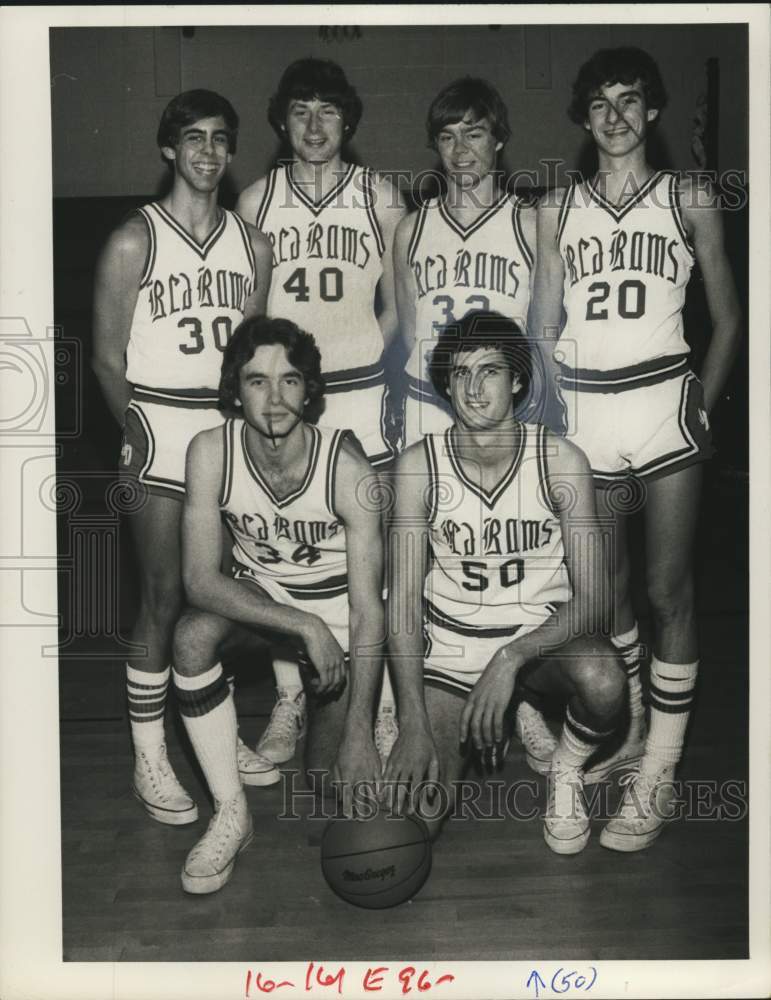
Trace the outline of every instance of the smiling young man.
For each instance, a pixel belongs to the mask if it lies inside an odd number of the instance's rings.
[[[397,322],[392,264],[392,245],[395,228],[405,211],[400,194],[387,178],[343,160],[346,144],[352,140],[362,115],[362,103],[340,66],[332,62],[308,57],[288,66],[269,104],[268,120],[293,157],[250,186],[241,195],[236,209],[268,236],[273,247],[274,274],[267,309],[269,315],[289,318],[313,335],[321,354],[326,387],[324,412],[319,419],[320,426],[352,429],[374,469],[386,469],[395,455],[386,435],[387,401],[383,354],[395,335]],[[278,764],[290,759],[305,726],[304,697],[299,676],[280,655],[274,663],[279,697],[258,749]],[[386,679],[376,733],[384,757],[393,740],[396,728],[392,696]]]
[[[173,177],[168,195],[132,213],[110,236],[97,265],[94,299],[94,369],[112,414],[124,429],[120,474],[145,496],[130,519],[140,573],[140,608],[130,639],[140,649],[127,664],[128,703],[135,756],[133,791],[151,817],[166,824],[195,822],[198,808],[176,778],[167,759],[163,723],[173,629],[182,607],[179,531],[185,487],[185,457],[188,444],[199,430],[220,425],[223,419],[217,407],[220,366],[231,332],[245,315],[264,311],[270,280],[271,257],[268,241],[234,214],[217,206],[218,188],[236,148],[238,118],[228,100],[209,90],[192,90],[176,96],[164,110],[156,139]],[[280,777],[271,764],[240,745],[243,780],[258,784],[274,783]]]
[[[645,849],[660,834],[672,795],[672,778],[681,753],[698,670],[692,553],[704,462],[712,453],[708,419],[727,377],[740,339],[740,311],[725,250],[718,200],[713,191],[693,179],[653,168],[646,157],[646,139],[667,101],[656,62],[639,48],[601,50],[579,69],[569,115],[591,135],[598,155],[598,173],[588,181],[548,193],[539,209],[537,266],[531,328],[546,339],[560,331],[563,307],[567,318],[554,354],[570,438],[584,450],[591,464],[603,514],[614,520],[615,644],[623,650],[629,676],[631,726],[624,744],[593,776],[606,776],[616,767],[641,759],[618,812],[600,836],[603,846],[622,851]],[[647,588],[653,623],[650,730],[647,739],[639,676],[641,649],[631,599],[625,516],[614,501],[614,484],[633,482],[644,500]],[[686,287],[694,264],[701,268],[713,332],[699,378],[690,370],[682,316]]]
[[[373,740],[371,717],[382,674],[383,607],[381,593],[383,550],[379,512],[357,500],[374,471],[342,430],[319,429],[305,419],[317,415],[323,392],[319,353],[312,337],[287,320],[257,317],[243,321],[225,352],[220,390],[222,408],[240,415],[196,436],[189,450],[183,528],[183,573],[189,607],[176,626],[174,648],[174,685],[186,729],[215,801],[215,813],[206,833],[189,854],[182,871],[183,889],[194,894],[217,891],[230,877],[236,857],[252,837],[252,821],[238,774],[236,712],[220,663],[222,651],[260,631],[288,642],[305,671],[310,711],[306,764],[308,770],[330,772],[350,792],[357,781],[373,783],[380,779],[380,764]],[[223,516],[233,538],[233,577],[222,572],[220,521]]]
[[[624,673],[611,644],[599,636],[604,617],[605,567],[590,554],[601,551],[590,470],[581,451],[541,426],[517,421],[514,410],[529,390],[532,370],[530,348],[515,322],[494,313],[473,312],[440,333],[428,368],[435,392],[449,403],[455,422],[441,434],[429,434],[402,454],[396,470],[397,496],[390,543],[389,646],[400,705],[400,733],[385,771],[384,779],[398,789],[417,788],[423,780],[440,781],[448,793],[464,773],[472,746],[478,752],[498,751],[505,735],[504,718],[518,683],[542,695],[557,695],[567,703],[565,721],[549,770],[550,792],[544,827],[545,842],[556,853],[573,854],[585,848],[591,830],[581,794],[583,765],[613,732],[624,698]],[[436,832],[442,819],[424,812]]]
[[[446,192],[428,200],[399,224],[394,243],[394,262],[400,328],[409,354],[404,422],[405,445],[415,443],[425,432],[437,433],[449,426],[453,418],[447,401],[436,396],[427,373],[428,358],[439,330],[473,310],[494,310],[517,321],[524,330],[530,297],[531,270],[535,259],[536,211],[506,191],[496,170],[497,159],[510,134],[506,108],[498,92],[484,80],[468,77],[453,82],[441,91],[430,105],[427,121],[428,145],[438,153],[444,174]]]

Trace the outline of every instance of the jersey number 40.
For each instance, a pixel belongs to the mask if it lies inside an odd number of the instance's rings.
[[[337,302],[343,298],[343,274],[340,269],[333,267],[325,267],[318,272],[318,295],[321,300],[327,302]],[[307,281],[306,267],[297,267],[283,285],[283,290],[294,297],[297,302],[309,302],[313,291]]]

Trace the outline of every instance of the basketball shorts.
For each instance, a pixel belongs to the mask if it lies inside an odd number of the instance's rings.
[[[629,476],[650,480],[669,475],[695,463],[709,459],[713,453],[709,420],[704,406],[703,389],[698,377],[688,369],[687,355],[660,359],[634,368],[605,372],[563,369],[560,378],[560,391],[566,413],[567,437],[587,454],[597,487],[608,486]]]
[[[425,603],[424,634],[425,643],[424,666],[424,681],[464,693],[470,692],[497,651],[519,636],[523,636],[539,627],[555,610],[555,606],[547,605],[532,611],[529,620],[517,625],[507,623],[496,626],[478,624],[473,620],[478,616],[471,614],[462,622],[445,614],[427,599]],[[503,609],[502,619],[507,613],[515,609]],[[487,610],[480,606],[479,612]]]
[[[419,441],[427,434],[442,434],[453,422],[453,415],[449,403],[438,396],[430,384],[408,376],[407,389],[404,406],[403,431],[403,447],[406,448]]]
[[[387,393],[384,370],[380,363],[360,368],[324,373],[326,387],[324,396],[325,404],[323,412],[318,421],[319,427],[346,428],[353,431],[371,465],[376,468],[389,464],[395,456],[395,450],[389,442],[387,436]]]
[[[223,423],[224,417],[217,407],[217,393],[213,390],[176,390],[156,389],[136,386],[126,411],[119,470],[120,477],[134,480],[143,484],[150,493],[183,499],[185,491],[185,465],[187,449],[193,437],[201,431],[219,426]]]
[[[331,578],[314,585],[301,585],[281,584],[269,577],[241,564],[236,563],[233,569],[234,579],[254,583],[267,593],[276,602],[322,618],[336,640],[344,651],[346,660],[349,660],[349,606],[346,576]],[[309,665],[305,651],[298,645],[298,663]]]

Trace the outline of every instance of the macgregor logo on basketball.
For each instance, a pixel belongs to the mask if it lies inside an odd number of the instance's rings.
[[[357,881],[378,879],[383,880],[387,878],[393,878],[395,875],[395,866],[391,865],[380,869],[374,869],[368,868],[361,872],[354,872],[347,869],[343,871],[343,878],[347,881]]]

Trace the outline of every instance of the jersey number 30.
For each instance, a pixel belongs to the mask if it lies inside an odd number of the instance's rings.
[[[339,268],[327,267],[320,270],[318,274],[320,300],[327,302],[337,302],[343,298],[343,273]],[[311,289],[306,280],[306,267],[297,267],[283,285],[283,290],[294,297],[296,302],[310,302]]]
[[[205,347],[205,342],[203,334],[203,325],[198,317],[186,317],[178,321],[178,327],[188,332],[190,340],[179,344],[179,350],[185,355],[197,354],[203,351]],[[231,318],[227,316],[219,316],[212,321],[212,335],[216,348],[222,352],[226,349],[231,333]]]

